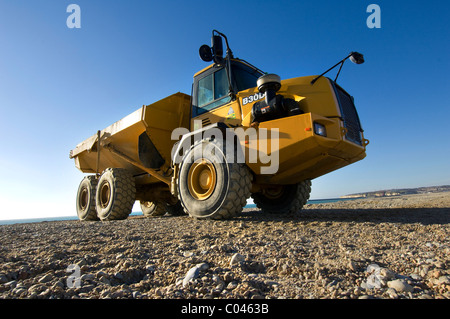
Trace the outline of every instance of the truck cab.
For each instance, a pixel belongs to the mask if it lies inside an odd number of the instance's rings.
[[[365,148],[369,141],[364,138],[363,130],[351,95],[336,83],[337,78],[333,80],[323,75],[333,68],[318,76],[307,76],[281,80],[276,74],[267,74],[246,61],[234,58],[225,35],[214,29],[211,48],[204,44],[200,49],[200,57],[206,62],[215,62],[194,75],[192,95],[191,131],[206,130],[211,125],[220,123],[222,127],[233,128],[239,127],[271,130],[278,130],[280,134],[277,147],[278,167],[276,174],[261,174],[263,162],[245,162],[255,175],[256,184],[290,184],[312,179],[365,158]],[[262,153],[261,145],[247,141],[241,141],[247,155],[252,150]],[[353,51],[349,56],[334,66],[342,65],[348,57],[357,64],[364,63],[362,55]],[[221,38],[226,39],[227,53],[224,59]],[[271,150],[267,149],[266,154],[261,154],[263,158],[271,155]]]
[[[241,125],[243,118],[242,101],[238,98],[242,96],[241,92],[255,87],[257,81],[264,73],[259,69],[244,61],[236,59],[231,59],[225,63],[232,63],[230,68],[225,64],[213,64],[195,74],[194,79],[192,97],[192,119],[191,126],[194,130],[200,128],[198,124],[200,120],[203,127],[219,121],[231,126]]]

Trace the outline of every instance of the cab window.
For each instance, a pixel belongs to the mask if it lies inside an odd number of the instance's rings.
[[[244,90],[251,88],[256,87],[258,78],[263,74],[257,70],[254,69],[242,63],[232,63],[232,72],[237,88],[238,92]]]
[[[229,88],[226,70],[223,68],[213,73],[212,73],[203,78],[198,81],[197,102],[196,115],[200,114],[217,107],[229,102],[231,99],[228,93]]]

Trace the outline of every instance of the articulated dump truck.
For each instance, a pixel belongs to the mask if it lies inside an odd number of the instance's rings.
[[[186,214],[197,219],[229,219],[240,213],[250,197],[262,211],[277,214],[289,214],[299,212],[309,199],[313,179],[363,159],[368,142],[365,138],[352,96],[324,74],[340,65],[339,73],[347,58],[358,65],[364,62],[363,55],[354,51],[320,76],[306,76],[283,80],[276,74],[267,74],[246,61],[234,57],[225,35],[213,29],[211,46],[202,45],[199,51],[201,59],[212,64],[195,74],[191,96],[179,92],[139,109],[77,145],[69,154],[78,169],[87,174],[82,180],[77,191],[76,207],[79,220],[114,220],[127,218],[138,199],[145,217]],[[226,43],[226,54],[224,58],[223,38]]]

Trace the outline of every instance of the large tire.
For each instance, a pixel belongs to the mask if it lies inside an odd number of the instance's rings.
[[[311,180],[306,180],[297,184],[289,185],[273,185],[273,187],[267,188],[261,192],[253,193],[252,197],[256,206],[264,212],[276,214],[292,214],[300,211],[307,202],[309,198],[311,190]]]
[[[96,208],[98,216],[101,220],[115,220],[126,219],[131,212],[135,199],[135,192],[136,194],[134,179],[132,175],[127,170],[119,168],[107,168],[102,174],[98,182],[96,194]]]
[[[180,201],[178,200],[175,204],[171,203],[164,203],[165,208],[168,214],[172,216],[178,216],[185,215],[185,213]]]
[[[144,217],[152,217],[163,216],[166,212],[165,206],[160,204],[160,203],[148,201],[140,201],[140,206],[143,213]]]
[[[184,211],[180,201],[176,200],[175,204],[162,201],[157,202],[145,201],[140,201],[140,205],[142,213],[143,213],[144,217],[156,217],[165,215],[167,213],[172,216],[177,216],[184,215]]]
[[[96,191],[97,181],[96,177],[91,175],[84,177],[79,186],[77,194],[76,203],[76,207],[77,213],[79,220],[84,221],[88,221],[99,220],[96,210],[95,201],[95,195]]]
[[[179,199],[186,213],[195,218],[202,219],[228,219],[239,215],[246,204],[246,200],[250,197],[251,179],[251,173],[245,165],[234,163],[229,163],[226,158],[226,150],[219,141],[203,141],[194,145],[187,153],[181,162],[177,186]]]

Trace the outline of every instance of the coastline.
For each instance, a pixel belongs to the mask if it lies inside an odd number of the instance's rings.
[[[4,220],[0,220],[0,226],[3,225],[19,224],[28,223],[53,222],[51,221],[75,220],[78,220],[78,217],[75,215],[71,216],[64,216],[50,217],[34,218],[14,219]],[[331,199],[325,199],[309,200],[308,204],[328,203],[342,201],[353,200],[357,198],[333,198]],[[250,204],[246,206],[243,209],[256,208],[256,204]],[[132,212],[129,216],[138,216],[142,215],[142,212]]]

